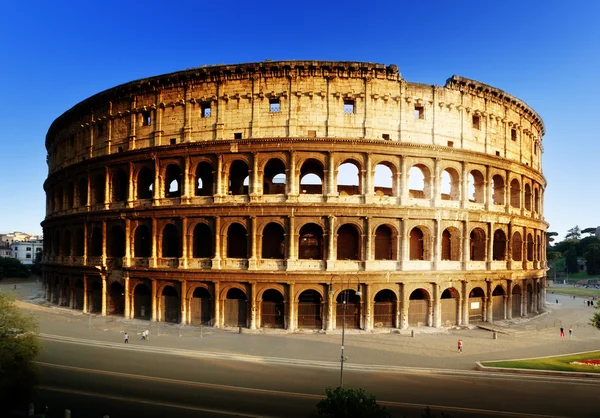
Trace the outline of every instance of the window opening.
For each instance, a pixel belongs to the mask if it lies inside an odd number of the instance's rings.
[[[211,116],[211,106],[210,102],[206,102],[201,104],[201,117],[203,118],[207,118]]]
[[[236,133],[234,133],[234,139],[242,139],[242,133],[240,132]]]
[[[390,140],[390,135],[388,134],[382,134],[382,139],[385,140]]]
[[[472,125],[473,129],[480,130],[480,117],[477,115],[473,115],[472,120]]]
[[[424,119],[424,107],[422,106],[416,105],[414,108],[414,118],[417,119]]]
[[[308,130],[308,132],[307,136],[310,137],[315,137],[317,136],[316,131],[317,130]]]
[[[344,100],[344,114],[354,114],[355,107],[355,103],[354,100]]]
[[[176,143],[176,138],[170,138],[170,145],[175,145]]]
[[[280,100],[277,98],[272,98],[269,100],[270,108],[270,112],[272,113],[276,113],[280,112]]]
[[[514,129],[511,129],[511,139],[514,141],[518,140],[517,139],[517,133],[516,129],[512,128]]]
[[[448,141],[447,145],[449,146],[447,147],[453,147],[454,143],[453,141]]]
[[[143,124],[143,126],[150,126],[151,124],[151,116],[150,111],[144,111],[146,112],[142,112]]]

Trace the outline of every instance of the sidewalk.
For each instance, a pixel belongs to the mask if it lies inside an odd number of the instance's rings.
[[[600,345],[600,332],[587,324],[595,309],[584,306],[583,299],[557,295],[547,295],[554,303],[547,304],[547,312],[532,318],[520,318],[510,322],[502,321],[484,325],[485,329],[453,329],[413,328],[399,332],[375,333],[352,330],[345,332],[345,353],[348,365],[376,365],[419,368],[474,370],[476,361],[537,357],[596,350]],[[208,327],[186,326],[83,314],[79,311],[44,305],[40,298],[41,284],[33,282],[18,285],[16,292],[11,284],[0,283],[0,291],[14,292],[18,298],[24,300],[19,305],[36,316],[40,324],[40,333],[78,339],[100,344],[123,342],[123,332],[129,332],[130,346],[164,351],[183,350],[201,351],[207,355],[241,355],[339,364],[341,344],[341,331],[331,333],[299,332],[288,333],[281,331],[263,333],[246,330],[239,334],[237,329],[215,329]],[[573,327],[573,337],[559,338],[559,328],[562,324],[566,330]],[[149,341],[142,341],[139,333],[148,327],[150,331]],[[457,353],[456,343],[460,337],[464,343],[464,353]],[[492,329],[497,331],[497,339],[493,339]]]

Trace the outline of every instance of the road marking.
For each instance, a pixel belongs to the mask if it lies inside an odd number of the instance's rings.
[[[323,399],[323,395],[319,395],[263,389],[242,387],[218,384],[187,381],[167,378],[153,377],[119,372],[115,372],[84,368],[72,366],[58,365],[42,362],[35,362],[43,367],[63,369],[77,372],[97,374],[111,376],[116,376],[131,379],[135,379],[180,385],[218,389],[231,391],[235,391],[293,397],[319,400]],[[402,408],[421,409],[429,408],[433,410],[471,413],[480,415],[516,417],[567,418],[560,416],[533,414],[518,412],[499,411],[480,409],[401,402],[397,402],[381,400],[377,402],[383,406]],[[157,402],[140,400],[137,398],[128,398],[109,395],[102,395],[98,397],[105,397],[110,399],[127,400],[133,400],[139,402],[177,408],[183,408],[209,412],[213,411],[222,412],[215,410],[201,409],[197,408]],[[68,393],[87,394],[86,392],[40,386],[43,389],[61,391]],[[253,415],[248,415],[236,414],[239,416],[256,417]],[[227,413],[235,416],[235,413]],[[91,397],[96,395],[89,394]],[[265,417],[263,414],[259,417]]]

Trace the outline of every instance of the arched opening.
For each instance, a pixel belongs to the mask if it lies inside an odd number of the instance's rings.
[[[268,161],[264,169],[263,184],[263,194],[285,194],[286,182],[286,173],[285,175],[286,168],[284,162],[277,158],[273,158]]]
[[[74,206],[74,185],[71,181],[67,185],[66,190],[66,194],[67,208],[65,209],[72,209]]]
[[[125,299],[124,288],[119,282],[114,282],[110,285],[107,303],[107,313],[110,315],[124,315]]]
[[[529,184],[525,184],[524,197],[524,205],[526,210],[531,211],[532,205],[532,194],[531,187]]]
[[[375,260],[393,260],[395,252],[395,245],[391,228],[385,225],[381,225],[376,229],[375,236]]]
[[[55,211],[61,211],[63,208],[63,191],[62,187],[59,186],[56,190],[55,197]]]
[[[161,295],[161,315],[163,322],[178,323],[180,322],[180,311],[181,307],[179,295],[176,289],[172,286],[168,285],[163,288]]]
[[[125,231],[119,226],[113,226],[110,230],[108,238],[107,255],[110,257],[125,257]]]
[[[527,313],[530,313],[535,311],[534,306],[534,295],[533,288],[531,284],[527,284]]]
[[[416,227],[410,231],[410,260],[425,260],[424,247],[424,235],[420,228]]]
[[[179,231],[177,227],[173,224],[168,224],[163,228],[162,245],[162,258],[174,258],[181,257],[181,249]]]
[[[535,260],[533,260],[534,252],[534,245],[533,238],[531,234],[527,234],[527,261],[531,262]]]
[[[485,197],[484,188],[484,176],[478,170],[474,170],[469,173],[468,180],[469,201],[475,203],[484,203],[484,195]]]
[[[308,223],[310,224],[303,225],[300,230],[298,247],[299,255],[299,259],[308,259],[323,260],[323,232],[321,227],[316,224]]]
[[[209,226],[203,223],[198,223],[195,227],[193,233],[193,258],[213,258],[213,253],[212,232]]]
[[[123,202],[127,201],[128,197],[129,182],[127,173],[123,169],[118,169],[113,172],[112,177],[112,202]]]
[[[55,230],[54,235],[54,239],[52,243],[52,254],[57,257],[60,253],[61,249],[61,244],[60,246],[61,241],[60,232]]]
[[[207,162],[202,162],[197,165],[196,171],[196,185],[195,196],[213,196],[213,188],[214,180],[213,169],[211,165]]]
[[[484,317],[484,303],[485,295],[484,291],[480,287],[476,287],[470,291],[469,296],[469,321],[470,323],[483,321]]]
[[[510,184],[510,202],[512,207],[516,208],[520,208],[521,201],[520,194],[521,191],[519,182],[517,179],[513,179]]]
[[[247,249],[247,232],[245,228],[241,225],[237,223],[234,223],[229,226],[227,234],[227,258],[248,258]]]
[[[179,166],[175,164],[169,164],[166,169],[165,176],[165,197],[168,198],[181,197],[181,182],[182,174],[181,170]]]
[[[392,170],[389,166],[384,163],[375,165],[374,182],[374,191],[377,196],[395,196],[395,183]]]
[[[536,188],[534,191],[534,211],[535,213],[539,213],[539,200],[540,202],[539,194],[539,190]]]
[[[98,313],[102,312],[102,287],[101,283],[97,280],[92,280],[90,284],[91,284],[89,292],[89,313]]]
[[[299,295],[298,304],[298,328],[309,329],[322,329],[322,297],[316,290],[305,290]]]
[[[453,168],[450,167],[445,169],[442,173],[441,184],[441,200],[453,200],[455,201],[460,200],[460,177],[457,171]]]
[[[457,325],[459,316],[459,306],[460,294],[454,287],[448,288],[443,291],[441,297],[441,307],[440,305],[441,313],[441,321],[442,325],[447,326]]]
[[[501,261],[506,260],[506,236],[503,230],[498,229],[494,232],[493,251],[493,260],[497,261]]]
[[[429,308],[429,295],[427,291],[423,289],[416,289],[411,294],[409,298],[408,317],[408,322],[409,326],[428,326]]]
[[[94,227],[91,234],[90,241],[91,242],[89,255],[95,257],[102,256],[102,242],[103,238],[102,233],[102,229],[99,227]]]
[[[512,316],[514,317],[518,317],[522,316],[522,290],[520,286],[518,285],[514,285],[512,289]]]
[[[456,228],[450,227],[445,229],[442,233],[441,242],[441,259],[447,261],[460,261],[460,231]]]
[[[474,228],[470,234],[470,261],[486,261],[486,235],[482,228]]]
[[[430,183],[431,179],[429,173],[429,171],[427,167],[421,164],[418,164],[410,168],[408,175],[409,195],[410,198],[419,199],[430,199]]]
[[[203,287],[195,287],[190,303],[190,323],[193,325],[214,325],[213,316],[213,303],[209,290]]]
[[[344,224],[338,229],[337,238],[337,260],[360,260],[360,252],[359,233],[356,227],[351,224]]]
[[[505,293],[503,288],[498,284],[494,289],[492,293],[492,310],[493,320],[502,320],[506,319],[505,316]]]
[[[316,194],[323,195],[323,187],[324,171],[322,163],[315,159],[308,159],[303,164],[300,171],[300,194]]]
[[[262,253],[261,257],[264,259],[285,259],[285,241],[284,230],[281,225],[271,222],[263,229],[262,240]]]
[[[87,178],[82,178],[79,180],[78,187],[78,194],[79,198],[78,200],[78,204],[81,208],[87,205],[88,195],[88,187]]]
[[[345,162],[338,167],[337,186],[338,195],[342,196],[351,195],[357,195],[361,194],[361,185],[359,172],[359,168],[355,162]]]
[[[342,329],[344,326],[348,329],[360,329],[361,309],[361,305],[360,296],[356,295],[356,291],[352,289],[345,289],[339,293],[336,299],[336,329]]]
[[[224,306],[224,327],[247,327],[247,309],[246,294],[241,290],[237,288],[232,288],[228,290]]]
[[[60,254],[66,256],[70,256],[71,254],[71,234],[69,230],[65,230],[63,240],[62,239]]]
[[[74,309],[81,310],[83,310],[84,292],[84,287],[82,279],[78,279],[75,283],[75,304]]]
[[[278,291],[274,289],[268,289],[263,293],[261,305],[261,328],[284,328],[285,307],[283,295]]]
[[[504,200],[505,188],[504,180],[502,176],[498,175],[494,175],[492,178],[492,187],[493,191],[492,198],[492,203],[495,205],[503,205],[505,204]]]
[[[395,326],[395,324],[397,313],[397,298],[395,293],[390,290],[386,289],[380,291],[375,295],[374,302],[374,309],[373,324],[375,328],[391,328]]]
[[[513,234],[512,245],[512,257],[513,261],[522,261],[523,249],[523,244],[522,240],[521,235],[518,231]]]
[[[136,228],[134,236],[134,257],[144,257],[146,258],[151,257],[152,249],[152,242],[151,235],[149,229],[146,225],[141,225]]]
[[[247,165],[244,161],[236,160],[231,165],[229,173],[229,194],[234,195],[248,195],[248,186],[244,184],[245,179],[249,176],[249,170]]]
[[[84,237],[84,232],[82,228],[78,228],[75,233],[74,248],[74,255],[80,257],[84,255],[84,244],[85,246]]]
[[[103,204],[105,201],[105,176],[101,174],[98,174],[93,177],[92,186],[91,184],[92,191],[92,195],[94,199],[92,204]]]
[[[135,287],[134,292],[134,318],[150,320],[152,309],[151,296],[151,292],[148,286],[144,284],[140,283]]]
[[[153,170],[147,167],[143,167],[138,173],[137,184],[137,199],[150,199],[153,197],[154,181],[154,174]]]

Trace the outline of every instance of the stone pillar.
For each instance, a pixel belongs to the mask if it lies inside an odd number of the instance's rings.
[[[335,216],[330,215],[328,218],[329,219],[328,226],[329,227],[328,232],[328,249],[327,266],[327,270],[333,269],[335,265],[335,242],[336,238],[335,229]]]
[[[333,324],[333,310],[335,305],[334,304],[334,297],[333,282],[327,286],[328,290],[327,297],[327,325],[326,329],[327,331],[331,331],[334,329]]]
[[[289,261],[294,262],[297,258],[296,240],[295,229],[295,217],[290,214],[288,222],[288,238],[287,242],[288,252],[287,256]]]
[[[157,237],[158,233],[157,229],[157,221],[155,217],[153,217],[152,220],[152,243],[150,265],[151,268],[156,268],[157,264],[157,246],[158,248]]]
[[[401,313],[400,317],[401,329],[407,329],[409,325],[408,326],[409,295],[406,288],[406,284],[402,283],[401,286],[402,291],[401,292]]]
[[[151,293],[151,318],[150,320],[154,322],[158,321],[157,312],[157,301],[158,297],[157,292],[157,283],[155,279],[152,279],[152,281],[151,286],[152,284]]]
[[[215,247],[214,250],[214,256],[212,260],[212,269],[220,269],[221,253],[221,223],[220,216],[216,216],[214,219],[214,237],[215,241],[214,243]]]
[[[214,304],[214,322],[213,326],[216,328],[222,327],[221,316],[221,309],[220,286],[220,282],[216,281],[214,284],[214,294],[213,298]]]
[[[181,293],[180,297],[181,305],[181,313],[180,311],[181,324],[187,324],[187,307],[188,303],[187,294],[187,281],[182,279],[181,284]]]
[[[467,208],[468,206],[469,199],[468,192],[469,194],[468,185],[468,174],[467,163],[463,162],[462,162],[461,166],[462,170],[461,177],[461,181],[462,185],[461,190],[461,207],[463,208]]]
[[[463,240],[462,263],[462,270],[468,270],[468,264],[470,260],[470,240],[469,227],[468,220],[463,220]]]
[[[129,267],[131,264],[131,247],[132,243],[131,234],[131,220],[129,217],[125,219],[125,259],[123,265],[123,267]]]
[[[153,196],[153,205],[158,205],[159,201],[162,196],[162,189],[160,171],[160,164],[157,156],[154,159],[154,173]]]
[[[87,265],[88,245],[89,245],[88,240],[88,223],[84,221],[83,230],[84,235],[83,244],[83,265]]]
[[[256,151],[253,155],[253,165],[252,170],[250,174],[251,182],[250,187],[251,185],[250,196],[255,197],[262,194],[262,188],[260,184],[260,176],[258,166],[258,159]]]
[[[123,274],[124,284],[125,303],[124,310],[124,318],[129,319],[133,318],[131,306],[131,302],[132,298],[130,287],[130,281],[129,272],[125,271]]]
[[[533,313],[537,313],[538,311],[538,295],[537,288],[538,282],[537,284],[538,279],[534,277],[533,282],[533,298],[532,303],[533,307]]]
[[[106,274],[101,273],[102,285],[102,302],[101,315],[106,317],[107,313],[107,279]]]
[[[105,179],[104,200],[104,207],[105,209],[109,209],[111,200],[111,195],[110,193],[111,189],[110,176],[110,172],[108,166],[105,166]]]
[[[107,242],[107,234],[106,221],[104,218],[102,221],[102,266],[106,266],[107,256],[107,250],[106,246]]]
[[[365,168],[363,171],[363,190],[362,192],[365,198],[365,202],[368,197],[374,196],[374,183],[373,179],[372,158],[372,153],[366,153],[366,161]]]
[[[84,274],[83,277],[83,310],[82,308],[83,313],[88,313],[88,298],[87,279],[87,275]]]
[[[402,156],[400,164],[400,206],[404,206],[408,204],[409,195],[408,174],[406,164],[406,158]]]
[[[488,212],[493,205],[492,198],[492,180],[491,171],[489,165],[486,165],[486,174],[485,195],[485,210]],[[486,125],[487,127],[487,122]]]
[[[256,323],[257,306],[256,305],[256,285],[254,282],[250,283],[250,329],[254,329],[253,330],[257,328]]]
[[[250,229],[249,233],[250,243],[250,247],[251,251],[249,260],[248,261],[248,270],[255,270],[258,268],[257,263],[257,220],[256,216],[250,216]]]
[[[190,159],[188,155],[184,161],[183,187],[183,190],[181,194],[183,202],[188,203],[190,198],[193,196],[192,189],[190,182]],[[186,110],[188,106],[186,103]]]
[[[368,262],[373,260],[373,241],[372,236],[373,238],[374,233],[371,229],[371,221],[370,217],[365,217],[365,233],[366,237],[365,252],[364,258],[368,264]]]
[[[440,328],[442,323],[441,316],[441,291],[439,283],[432,283],[433,293],[433,306],[432,315],[433,317],[432,326],[436,328]]]
[[[462,282],[462,289],[461,293],[462,303],[462,317],[461,326],[465,326],[469,325],[469,294],[468,283],[465,279]]]
[[[487,270],[492,270],[493,255],[494,233],[494,223],[495,222],[491,221],[488,223],[487,244],[487,254],[486,261],[487,267],[486,265]]]
[[[510,213],[511,202],[510,183],[510,170],[506,170],[505,175],[504,199],[505,205],[505,211],[506,213]]]
[[[441,218],[434,218],[434,229],[433,252],[433,257],[432,270],[438,270],[438,265],[441,260],[441,245],[442,241],[441,237],[442,233],[441,228]]]
[[[507,283],[507,306],[505,310],[506,316],[505,314],[506,319],[512,319],[512,298],[513,284],[512,280],[508,280]]]
[[[490,280],[486,280],[486,289],[485,308],[486,312],[485,313],[485,320],[490,323],[493,323],[493,300],[492,293],[493,295],[492,283]]]
[[[405,261],[408,261],[409,254],[408,250],[409,240],[407,236],[406,225],[406,218],[400,218],[400,233],[398,237],[399,242],[397,247],[399,251],[398,257],[399,263],[398,269],[403,270]]]
[[[373,329],[373,299],[371,295],[371,284],[365,283],[363,286],[364,292],[362,300],[364,301],[362,306],[365,306],[365,317],[364,328],[367,332]]]
[[[288,325],[288,330],[293,330],[297,329],[296,307],[295,288],[294,283],[288,283],[288,299],[289,309],[288,316],[289,320]]]
[[[187,225],[188,221],[187,217],[183,217],[181,218],[182,224],[182,256],[181,254],[182,259],[180,264],[182,268],[187,268],[188,264],[188,236]]]
[[[433,173],[431,173],[432,178],[431,181],[431,185],[432,191],[431,189],[430,204],[432,208],[438,206],[438,202],[441,201],[440,180],[441,176],[439,172],[439,168],[440,158],[436,157],[434,160],[434,168]]]
[[[298,195],[299,181],[296,171],[296,153],[293,151],[289,151],[289,168],[287,171],[286,179],[287,185],[287,189],[288,197],[294,197]]]
[[[334,159],[335,157],[333,152],[330,152],[328,156],[327,180],[326,190],[324,190],[329,198],[330,197],[337,196],[336,184],[335,177],[335,172]]]
[[[219,153],[217,160],[216,184],[216,189],[214,193],[214,195],[217,199],[217,203],[219,202],[223,195],[223,159],[222,154]]]
[[[129,162],[128,173],[128,196],[126,206],[129,208],[133,207],[133,201],[136,200],[134,194],[138,187],[134,187],[135,183],[134,178],[134,167],[133,162]]]

